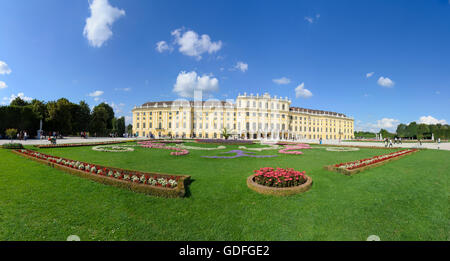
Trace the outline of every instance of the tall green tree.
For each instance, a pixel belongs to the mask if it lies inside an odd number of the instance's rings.
[[[91,116],[90,127],[89,127],[91,135],[98,136],[106,136],[110,132],[111,128],[108,128],[109,114],[108,110],[103,106],[96,106],[94,108]]]
[[[29,105],[29,103],[21,98],[20,97],[16,97],[15,99],[11,101],[10,106],[25,106]]]

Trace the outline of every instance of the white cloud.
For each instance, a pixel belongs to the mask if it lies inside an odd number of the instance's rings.
[[[399,121],[399,120],[391,118],[382,118],[382,119],[377,121],[377,125],[375,125],[379,128],[387,129],[391,129],[391,130],[395,129],[400,122]]]
[[[431,124],[447,124],[446,120],[443,119],[439,120],[431,116],[421,116],[418,122],[419,124],[422,123],[430,125]]]
[[[375,123],[362,123],[361,121],[357,121],[355,125],[355,130],[358,131],[366,131],[378,133],[381,129],[385,129],[389,131],[390,132],[395,132],[398,124],[400,123],[400,121],[396,119],[390,118],[381,118],[383,119],[379,120]]]
[[[309,98],[314,95],[309,90],[304,88],[304,84],[303,82],[295,88],[296,98],[302,97],[305,98]]]
[[[156,43],[156,50],[161,53],[165,51],[172,51],[173,49],[172,47],[167,44],[167,42],[163,41],[161,41]]]
[[[277,79],[273,79],[272,81],[277,84],[280,85],[288,84],[292,81],[289,78],[284,77]]]
[[[12,102],[12,101],[18,97],[19,97],[23,100],[28,102],[33,100],[33,98],[25,96],[24,93],[21,92],[16,95],[12,93],[10,97],[3,97],[4,102],[5,101],[9,101],[8,104]]]
[[[320,14],[316,14],[315,17],[313,17],[307,16],[303,18],[307,21],[307,22],[311,24],[315,22],[318,22],[316,21],[320,18]]]
[[[118,91],[125,91],[126,92],[131,91],[131,88],[129,87],[125,88],[116,88],[113,90]]]
[[[171,33],[175,38],[175,42],[179,47],[178,51],[188,56],[192,56],[197,58],[198,60],[202,58],[201,55],[206,52],[210,54],[214,53],[220,50],[222,46],[222,41],[212,42],[210,36],[205,34],[199,36],[195,31],[189,30],[183,33],[181,32],[185,29],[176,29]]]
[[[369,72],[371,73],[366,73],[366,78],[371,78],[369,77],[373,76],[374,72]]]
[[[248,69],[248,64],[247,64],[243,62],[239,61],[239,63],[238,61],[234,68],[239,70],[243,72],[247,71]]]
[[[96,97],[100,96],[105,92],[103,91],[98,90],[96,91],[95,91],[91,93],[87,94],[91,97]]]
[[[93,0],[89,6],[91,12],[91,16],[86,19],[86,24],[84,28],[83,34],[88,40],[90,45],[94,47],[101,47],[113,34],[111,28],[114,22],[120,17],[125,15],[125,11],[111,6],[107,0]]]
[[[393,87],[395,83],[390,79],[387,76],[386,78],[381,76],[378,80],[377,82],[380,86],[387,87]]]
[[[313,23],[314,21],[314,19],[310,17],[305,17],[305,20],[309,22],[309,23]]]
[[[203,95],[219,90],[219,83],[218,79],[208,75],[198,76],[195,71],[189,72],[181,71],[177,77],[176,83],[175,83],[173,91],[182,97],[190,98],[194,97],[194,91],[202,91]]]
[[[8,65],[7,66],[6,62],[2,61],[0,61],[0,74],[4,75],[5,74],[10,74],[12,72]]]
[[[0,82],[0,89],[4,89],[8,87],[5,82],[1,81]]]
[[[95,97],[94,100],[95,101],[99,101],[101,99],[99,97]]]

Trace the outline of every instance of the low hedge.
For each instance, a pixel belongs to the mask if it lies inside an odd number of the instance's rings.
[[[20,143],[6,143],[2,145],[2,148],[7,149],[23,149],[23,145]]]

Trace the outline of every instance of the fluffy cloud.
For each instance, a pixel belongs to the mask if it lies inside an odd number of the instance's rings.
[[[219,90],[219,83],[218,79],[208,75],[198,76],[195,71],[189,72],[181,71],[177,77],[176,83],[175,83],[173,91],[182,97],[190,98],[194,97],[194,91],[201,91],[203,95]]]
[[[381,118],[383,119],[379,120],[375,123],[362,123],[361,121],[357,121],[355,124],[355,130],[358,131],[368,131],[377,133],[381,129],[385,129],[391,132],[395,132],[397,126],[400,122],[399,120],[391,118]]]
[[[18,93],[17,95],[13,94],[12,93],[10,97],[3,97],[3,102],[2,102],[4,105],[7,100],[9,105],[12,101],[18,97],[19,97],[23,100],[28,102],[33,100],[33,98],[25,96],[24,93]]]
[[[161,42],[156,43],[156,50],[161,53],[165,51],[171,51],[174,49],[168,45],[167,42],[163,41],[159,41]]]
[[[214,53],[220,50],[222,46],[222,41],[212,42],[210,36],[205,34],[199,36],[195,31],[189,30],[183,33],[183,29],[176,29],[171,33],[175,38],[175,42],[179,47],[179,51],[184,54],[188,56],[192,56],[198,59],[202,59],[201,55],[206,52],[210,54]]]
[[[308,98],[314,95],[309,90],[304,88],[304,84],[303,82],[295,88],[296,98],[302,97],[304,98]]]
[[[371,73],[366,73],[366,78],[371,78],[369,77],[373,76],[374,72],[369,72]]]
[[[7,87],[7,86],[5,82],[1,81],[0,82],[0,89],[8,88]]]
[[[247,64],[243,62],[239,61],[239,63],[238,61],[234,68],[239,70],[243,72],[247,71],[248,69],[248,64]]]
[[[100,96],[105,92],[103,91],[98,90],[96,91],[95,91],[91,93],[87,94],[91,97],[96,97]]]
[[[439,120],[431,116],[423,116],[419,119],[418,123],[431,124],[447,124],[446,120],[443,119]]]
[[[380,86],[387,87],[393,87],[395,83],[390,79],[388,77],[384,78],[386,77],[380,77],[377,82]]]
[[[8,65],[3,61],[0,61],[0,74],[10,74],[12,72]]]
[[[94,0],[90,5],[91,16],[86,19],[86,24],[83,32],[84,36],[88,39],[90,45],[94,47],[101,47],[113,34],[111,30],[112,24],[120,17],[125,15],[125,11],[111,6],[107,0]]]
[[[280,85],[288,84],[292,81],[289,78],[284,77],[277,79],[273,79],[272,81],[277,84]]]
[[[379,128],[387,129],[391,129],[391,130],[395,129],[400,122],[399,121],[399,120],[391,118],[382,118],[382,119],[377,121],[377,125],[375,125]]]

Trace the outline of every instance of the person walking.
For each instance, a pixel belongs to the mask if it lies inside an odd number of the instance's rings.
[[[393,147],[392,140],[393,139],[389,139],[389,147]]]

